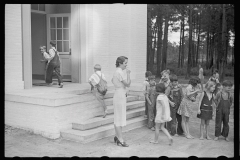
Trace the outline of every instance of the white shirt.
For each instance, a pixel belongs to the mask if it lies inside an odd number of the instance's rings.
[[[106,79],[104,75],[101,71],[96,71],[94,74],[93,73],[89,79],[89,83],[90,81],[92,85],[95,86],[100,82],[100,78],[95,74],[97,74],[101,77],[102,74],[102,78],[105,82],[106,80]]]

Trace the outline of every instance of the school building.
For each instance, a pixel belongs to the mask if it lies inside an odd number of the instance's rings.
[[[132,86],[129,88],[128,105],[128,124],[125,128],[125,131],[145,125],[145,120],[143,117],[143,106],[144,104],[141,93],[140,85],[144,80],[146,68],[147,46],[147,4],[5,4],[5,124],[24,129],[37,133],[49,138],[55,139],[64,136],[69,139],[85,142],[112,135],[114,134],[113,125],[113,117],[110,115],[105,119],[97,117],[102,110],[98,103],[94,98],[90,91],[90,87],[87,82],[93,71],[93,66],[100,63],[103,72],[108,80],[109,90],[106,96],[106,103],[109,108],[109,113],[113,115],[112,97],[114,93],[114,89],[111,80],[113,74],[116,69],[115,64],[117,57],[122,56],[128,57],[128,66],[131,71]],[[56,87],[36,86],[33,84],[38,80],[44,81],[45,68],[45,64],[39,61],[43,58],[38,47],[45,45],[49,51],[51,39],[56,41],[61,61],[61,74],[63,75],[64,85],[62,89]],[[101,126],[110,127],[102,130]]]

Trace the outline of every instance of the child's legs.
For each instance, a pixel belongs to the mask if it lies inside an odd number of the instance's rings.
[[[189,128],[189,117],[186,117],[186,130],[188,134],[189,135],[190,135]]]
[[[103,96],[97,91],[97,89],[94,90],[95,94],[95,95],[97,99],[101,104],[103,108],[104,112],[105,112],[107,108],[105,104]]]
[[[145,104],[145,115],[148,115],[148,104],[146,103],[148,103],[146,99]]]
[[[183,130],[182,126],[181,122],[182,124],[182,119],[181,114],[180,116],[177,112],[176,115],[176,117],[178,122],[177,127],[177,134],[182,135],[183,134]]]
[[[222,119],[222,110],[220,107],[219,110],[218,108],[216,112],[215,127],[215,137],[219,137],[221,135],[221,131]]]
[[[210,120],[205,120],[205,124],[206,132],[207,138],[208,136],[208,132],[209,134],[208,130],[209,132],[209,126]]]
[[[158,142],[159,133],[160,123],[155,123],[155,136],[154,141],[157,142]]]
[[[164,123],[161,123],[160,126],[161,129],[164,133],[169,139],[173,139],[172,138],[168,131],[164,126]]]
[[[228,137],[229,129],[229,123],[228,125],[229,121],[229,111],[227,110],[225,110],[223,114],[223,127],[222,134],[220,134],[224,137]]]
[[[187,130],[186,129],[186,118],[183,114],[182,117],[182,121],[181,125],[182,123],[182,128],[186,137],[188,134]]]
[[[153,108],[154,110],[153,106],[149,105],[148,106],[148,127],[150,128],[154,127],[154,115]]]
[[[205,120],[203,119],[201,119],[200,129],[201,139],[203,136],[203,132],[205,124]]]

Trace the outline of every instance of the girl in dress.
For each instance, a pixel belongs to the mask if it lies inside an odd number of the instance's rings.
[[[198,108],[198,112],[197,117],[201,119],[200,130],[200,135],[201,133],[200,140],[203,140],[203,130],[205,126],[206,132],[206,137],[208,140],[212,140],[211,139],[209,136],[208,131],[209,127],[209,123],[212,118],[214,112],[213,111],[213,92],[215,89],[215,82],[211,81],[208,81],[205,87],[205,91],[200,94],[200,98]]]
[[[198,80],[196,78],[192,78],[189,80],[189,84],[186,88],[186,91],[180,105],[177,113],[182,116],[182,127],[186,138],[191,139],[195,138],[194,137],[190,135],[189,128],[189,117],[191,117],[193,113],[192,109],[193,103],[194,102],[196,101],[196,95],[200,92],[201,92],[197,85]]]
[[[170,110],[168,97],[164,94],[165,92],[166,87],[165,86],[163,83],[158,83],[156,86],[156,92],[160,93],[159,94],[157,98],[156,107],[157,111],[155,119],[155,135],[154,140],[150,141],[150,143],[154,143],[154,144],[158,143],[159,132],[159,128],[161,128],[161,129],[166,136],[168,137],[169,141],[169,145],[172,145],[173,141],[173,140],[167,129],[164,126],[165,122],[168,122],[172,120],[172,118],[170,116]]]

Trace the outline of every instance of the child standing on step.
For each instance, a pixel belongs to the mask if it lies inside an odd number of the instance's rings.
[[[172,145],[173,141],[173,140],[167,129],[164,126],[165,122],[168,122],[172,120],[171,116],[170,118],[170,113],[169,102],[168,98],[165,94],[165,89],[166,89],[164,84],[163,83],[160,83],[156,84],[156,93],[157,91],[159,95],[157,96],[156,109],[157,111],[155,119],[155,135],[154,140],[150,141],[150,143],[158,143],[159,132],[159,128],[161,128],[161,129],[166,136],[168,137],[169,141],[169,145]]]
[[[145,113],[144,117],[147,118],[148,114],[148,108],[147,107],[148,103],[146,99],[147,87],[149,87],[149,81],[148,77],[152,75],[153,74],[149,71],[146,71],[145,74],[145,81],[143,83],[143,92],[145,100]]]
[[[215,139],[213,140],[218,140],[220,135],[221,135],[226,139],[224,140],[229,141],[228,137],[229,129],[229,122],[230,108],[233,107],[234,103],[233,104],[234,100],[232,95],[231,97],[230,91],[233,85],[231,81],[227,80],[225,80],[222,84],[223,87],[221,91],[216,94],[215,100],[214,98],[217,108],[216,106],[216,110],[215,129]],[[223,122],[223,128],[221,132],[221,130],[222,124]]]
[[[178,84],[178,79],[177,75],[174,74],[170,76],[170,81],[171,81],[169,86],[167,87],[166,92],[167,97],[168,95],[169,100],[176,104],[174,105],[176,106],[171,106],[170,104],[170,115],[172,119],[170,122],[167,122],[167,128],[171,135],[174,136],[183,135],[183,130],[181,125],[182,117],[177,112],[180,104],[184,96],[183,95],[182,87]],[[177,127],[176,125],[177,122]]]
[[[214,113],[213,110],[214,105],[213,104],[213,93],[215,89],[215,82],[212,81],[208,81],[205,86],[205,91],[200,94],[200,98],[198,106],[198,111],[197,118],[199,118],[201,119],[200,130],[200,140],[203,140],[203,131],[205,126],[206,134],[206,138],[209,140],[211,140],[208,133],[209,129],[209,123],[212,118]]]
[[[103,95],[100,93],[99,92],[97,89],[97,85],[100,81],[100,76],[106,83],[106,79],[104,75],[101,71],[101,66],[98,64],[97,63],[94,67],[94,74],[90,75],[92,76],[90,77],[88,82],[91,86],[91,92],[92,90],[96,98],[101,104],[103,108],[104,111],[103,118],[105,118],[107,114],[107,108],[104,101],[104,95]]]
[[[147,103],[148,114],[147,118],[148,116],[148,124],[147,124],[149,129],[154,130],[155,130],[154,125],[154,123],[155,113],[154,113],[156,109],[156,91],[155,84],[156,86],[155,77],[156,76],[152,75],[148,77],[149,81],[149,85],[151,85],[147,87],[146,99]]]

